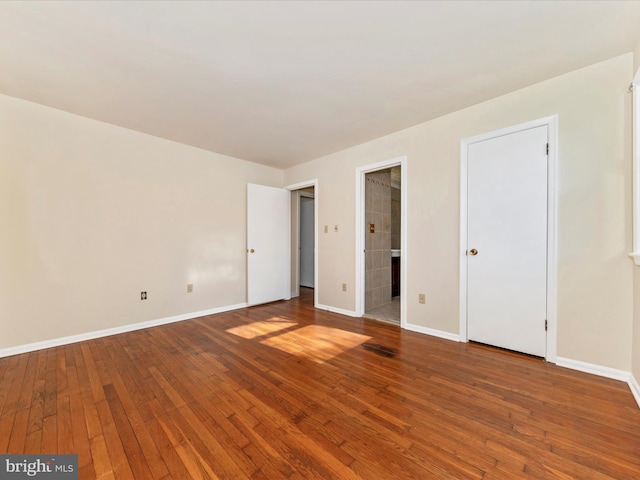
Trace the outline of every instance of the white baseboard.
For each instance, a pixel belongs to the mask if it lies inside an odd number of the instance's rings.
[[[630,373],[625,371],[590,363],[575,360],[558,356],[556,360],[556,365],[567,368],[612,379],[628,382],[631,375]]]
[[[2,349],[0,349],[0,358],[69,344],[108,336],[162,325],[196,318],[200,317],[224,312],[246,307],[246,303],[232,305],[201,311],[184,314],[148,321],[124,325],[122,326],[85,333],[38,342]]]
[[[148,321],[130,324],[117,327],[27,344],[19,346],[0,349],[0,358],[79,342],[108,336],[157,326],[182,321],[234,310],[246,307],[246,303],[237,304]],[[612,379],[627,382],[634,397],[640,408],[640,386],[634,376],[629,372],[557,356],[556,365],[567,368]],[[407,330],[429,335],[457,342],[460,341],[459,335],[408,323],[403,326]],[[356,318],[356,312],[344,309],[317,304],[316,308]]]
[[[556,365],[563,367],[612,379],[622,381],[627,383],[639,407],[640,407],[640,386],[634,376],[629,372],[580,361],[570,359],[562,357],[557,357]]]
[[[632,374],[631,373],[628,382],[629,386],[634,397],[639,407],[640,407],[640,385]]]
[[[356,317],[357,316],[355,311],[347,310],[321,304],[317,304],[316,303],[315,308],[329,311],[333,313],[336,313],[352,317]]]
[[[429,335],[448,340],[458,342],[460,341],[459,335],[444,331],[429,328],[413,324],[407,323],[403,327],[404,329],[420,333]]]

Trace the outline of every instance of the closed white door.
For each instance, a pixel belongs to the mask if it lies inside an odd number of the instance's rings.
[[[247,184],[247,301],[249,305],[255,305],[290,298],[290,192],[284,189],[252,184]]]
[[[315,248],[314,244],[315,236],[314,205],[314,199],[300,196],[300,286],[314,288],[314,252]]]
[[[468,145],[467,220],[467,310],[468,336],[470,340],[544,357],[546,353],[547,253],[547,126],[540,126]]]

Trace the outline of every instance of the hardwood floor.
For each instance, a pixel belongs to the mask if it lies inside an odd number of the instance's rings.
[[[548,478],[571,479],[640,478],[640,411],[626,384],[560,368],[537,359],[470,344],[460,344],[398,329],[380,322],[351,318],[312,309],[307,290],[300,299],[240,310],[31,353],[0,359],[0,453],[78,453],[80,479],[315,479]],[[366,342],[380,344],[400,352],[389,358],[361,345]]]

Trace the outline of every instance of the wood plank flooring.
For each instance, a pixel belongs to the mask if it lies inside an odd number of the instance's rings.
[[[460,344],[398,329],[372,320],[355,319],[313,309],[308,289],[301,298],[0,359],[0,453],[78,453],[80,479],[390,479],[548,479],[640,479],[640,411],[626,384],[560,368],[537,359],[472,344]],[[362,346],[366,341],[399,350],[396,357],[386,357]]]

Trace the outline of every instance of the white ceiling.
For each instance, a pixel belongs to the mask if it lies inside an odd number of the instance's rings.
[[[192,2],[180,1],[18,2],[0,1],[0,92],[227,155],[282,168],[294,165],[428,120],[499,95],[632,50],[640,36],[640,2],[498,1],[411,1],[323,1]]]

